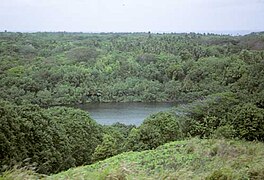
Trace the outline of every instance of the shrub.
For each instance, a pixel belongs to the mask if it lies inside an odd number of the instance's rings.
[[[91,156],[94,150],[101,140],[101,133],[100,128],[84,111],[67,108],[58,108],[43,109],[36,105],[32,105],[28,104],[19,106],[11,104],[7,102],[1,101],[0,104],[0,122],[0,166],[7,166],[11,167],[21,163],[22,168],[27,162],[27,164],[36,164],[36,172],[47,174],[56,172],[67,169],[74,166],[91,163]]]
[[[264,109],[259,108],[255,105],[251,103],[248,103],[241,106],[237,106],[232,110],[232,114],[230,116],[230,121],[232,121],[232,123],[237,133],[237,137],[243,138],[247,140],[257,140],[264,141]]]
[[[220,126],[214,131],[213,132],[211,136],[213,138],[224,138],[231,139],[235,137],[236,132],[233,126],[231,125],[223,125],[225,126]]]
[[[96,148],[92,156],[92,160],[94,161],[103,160],[110,157],[115,155],[118,154],[118,145],[116,139],[111,136],[107,134],[106,133],[103,137],[103,142],[99,145]]]
[[[234,93],[220,93],[219,94],[215,94],[207,97],[206,99],[202,100],[198,100],[191,104],[187,106],[180,109],[181,113],[184,118],[182,119],[186,119],[184,123],[183,121],[184,126],[182,126],[185,132],[188,130],[188,133],[192,136],[209,137],[218,127],[223,126],[230,124],[228,120],[228,116],[230,109],[231,108],[238,104],[238,101]]]
[[[220,169],[222,170],[217,170],[212,172],[212,173],[204,179],[209,180],[230,180],[234,179],[234,176],[233,176],[231,171],[230,170],[226,170]]]
[[[257,167],[259,166],[255,167],[254,167],[250,169],[249,170],[248,175],[249,173],[249,179],[255,180],[259,180],[264,179],[264,168],[262,167]]]
[[[174,114],[167,112],[161,112],[156,114],[152,115],[144,121],[142,125],[137,129],[133,129],[128,137],[128,141],[126,145],[128,150],[141,150],[152,149],[158,147],[158,146],[171,141],[177,140],[182,138],[182,133],[180,127],[179,121],[178,120]]]

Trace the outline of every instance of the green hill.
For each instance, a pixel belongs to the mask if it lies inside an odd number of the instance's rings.
[[[52,180],[57,179],[264,179],[264,144],[259,142],[249,142],[230,140],[217,140],[213,139],[203,140],[196,138],[191,140],[170,142],[154,150],[150,150],[139,152],[129,152],[118,155],[88,166],[77,167],[64,172],[47,177],[47,178]]]

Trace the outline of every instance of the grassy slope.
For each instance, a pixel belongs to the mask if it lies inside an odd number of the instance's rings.
[[[64,172],[47,177],[47,179],[128,179],[207,179],[218,179],[222,177],[224,179],[264,179],[264,144],[257,142],[249,142],[229,140],[214,140],[210,139],[206,140],[196,139],[172,142],[159,147],[157,149],[140,152],[130,152],[124,153],[91,165],[74,168]]]

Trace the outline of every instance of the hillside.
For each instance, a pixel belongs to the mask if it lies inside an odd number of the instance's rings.
[[[256,142],[249,142],[230,140],[213,140],[211,139],[203,140],[196,138],[190,140],[170,142],[153,150],[149,150],[141,152],[129,152],[118,155],[91,165],[74,168],[64,172],[47,177],[48,180],[67,179],[264,179],[264,170],[263,166],[264,162],[264,144]]]

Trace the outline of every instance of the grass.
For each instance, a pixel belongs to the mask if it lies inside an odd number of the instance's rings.
[[[0,180],[29,180],[38,179],[42,179],[47,176],[46,175],[38,174],[34,172],[34,168],[32,167],[27,167],[21,168],[17,166],[15,167],[13,167],[13,169],[8,170],[4,172],[4,173],[0,175]]]
[[[264,179],[264,144],[257,142],[251,142],[228,140],[221,140],[211,139],[203,140],[195,138],[190,140],[172,142],[159,147],[157,149],[140,152],[127,152],[94,164],[89,166],[85,166],[71,169],[67,171],[49,177],[46,179],[120,179],[222,179]]]
[[[238,179],[264,179],[264,144],[260,142],[250,142],[233,140],[203,139],[194,138],[189,140],[171,142],[159,147],[154,150],[149,150],[141,152],[127,152],[90,165],[73,168],[63,172],[46,177],[43,178],[48,180],[81,179],[89,179],[93,180],[114,179],[122,180],[129,179],[200,179],[212,180],[221,179],[225,180]]]

